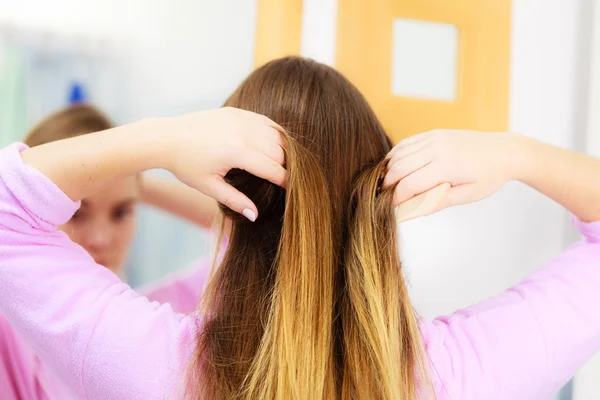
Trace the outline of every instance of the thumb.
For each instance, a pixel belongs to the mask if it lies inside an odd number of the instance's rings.
[[[435,212],[454,206],[470,203],[476,200],[476,193],[477,189],[475,184],[465,184],[452,187],[447,193],[441,200],[435,208]]]
[[[440,204],[449,192],[451,188],[450,183],[442,183],[422,193],[417,195],[406,201],[399,204],[396,209],[396,218],[398,222],[403,222],[412,219],[428,215],[441,209]]]

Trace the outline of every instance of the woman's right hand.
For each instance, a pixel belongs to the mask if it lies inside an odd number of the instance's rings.
[[[277,125],[267,117],[250,112],[232,108],[223,108],[170,118],[146,120],[87,135],[49,143],[25,150],[21,155],[24,161],[47,176],[73,200],[78,201],[100,189],[110,182],[154,168],[168,169],[182,182],[222,203],[253,221],[258,215],[256,207],[247,197],[225,182],[224,177],[230,169],[239,168],[281,186],[285,185],[287,173],[283,166],[285,161],[282,138]]]
[[[226,107],[214,110],[199,112],[167,120],[168,125],[166,134],[172,135],[174,144],[167,168],[181,181],[191,187],[211,197],[254,222],[258,214],[256,207],[249,198],[225,182],[224,178],[228,171],[234,168],[241,169],[280,186],[285,186],[287,173],[284,167],[285,159],[283,140],[277,124],[264,116],[239,109]]]
[[[520,135],[508,133],[494,133],[452,130],[436,130],[410,137],[398,143],[388,155],[389,161],[387,172],[382,185],[383,189],[394,187],[394,205],[398,205],[441,184],[448,183],[452,186],[448,192],[431,212],[452,206],[481,200],[498,190],[503,184],[512,179],[517,179],[527,159],[527,153],[525,143],[528,139]]]

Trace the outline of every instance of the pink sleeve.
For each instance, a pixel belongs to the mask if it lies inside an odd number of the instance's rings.
[[[81,399],[153,399],[176,398],[175,390],[182,387],[182,371],[191,353],[196,320],[174,312],[170,306],[151,302],[137,294],[108,270],[95,264],[88,254],[56,229],[57,225],[66,222],[78,207],[57,187],[38,171],[23,163],[19,153],[26,146],[18,144],[0,150],[0,289],[0,312],[38,354]]]
[[[201,259],[195,263],[190,270],[173,276],[159,282],[150,284],[138,290],[150,300],[170,304],[174,311],[184,314],[189,314],[195,311],[205,287],[211,268],[211,260],[205,259]]]
[[[551,398],[600,347],[600,222],[586,223],[575,221],[575,224],[585,237],[583,241],[572,246],[553,261],[501,295],[449,316],[423,323],[422,327],[425,343],[432,367],[432,378],[437,387],[438,399],[499,399],[523,400]]]
[[[4,317],[0,314],[0,398],[12,399],[29,398],[34,399],[39,397],[36,387],[36,359],[35,355],[21,339],[17,335]]]

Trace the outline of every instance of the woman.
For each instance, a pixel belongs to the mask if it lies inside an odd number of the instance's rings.
[[[600,219],[600,189],[590,184],[600,173],[599,160],[546,145],[515,134],[479,134],[471,132],[433,132],[401,142],[394,149],[367,103],[347,80],[327,66],[295,57],[271,62],[251,74],[225,104],[231,107],[174,118],[151,120],[29,149],[19,143],[2,150],[0,161],[0,311],[82,399],[153,399],[196,398],[360,398],[411,399],[435,396],[439,399],[533,399],[550,397],[600,346],[600,317],[596,310],[600,277],[600,223],[592,222]],[[562,204],[576,216],[575,224],[587,238],[505,293],[464,311],[432,321],[416,320],[402,278],[396,243],[393,205],[446,181],[453,185],[442,207],[481,199],[511,179],[519,179]],[[219,201],[229,223],[228,249],[207,290],[203,312],[193,316],[174,313],[169,307],[149,303],[56,230],[78,207],[77,201],[108,182],[155,167],[167,168],[186,184]]]
[[[217,211],[216,204],[213,200],[184,185],[148,176],[135,175],[112,182],[83,200],[80,208],[69,221],[57,228],[67,234],[71,240],[85,249],[97,263],[120,275],[133,238],[136,216],[136,204],[139,200],[159,207],[205,227],[209,227]],[[45,364],[41,362],[34,352],[0,315],[0,399],[14,398],[39,399],[48,398],[65,399],[68,392]],[[112,123],[99,111],[92,106],[78,105],[61,110],[49,116],[34,127],[23,141],[30,147],[112,128]],[[169,304],[176,312],[187,313],[192,312],[197,304],[209,270],[209,261],[202,260],[185,274],[143,288],[141,292],[151,300]]]

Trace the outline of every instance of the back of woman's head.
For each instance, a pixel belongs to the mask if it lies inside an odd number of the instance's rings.
[[[109,129],[113,127],[112,123],[104,114],[94,107],[87,105],[76,105],[65,108],[50,115],[36,124],[24,139],[24,143],[31,147],[51,142]]]
[[[285,190],[240,170],[230,170],[225,179],[255,202],[260,214],[253,224],[223,206],[224,215],[232,222],[227,251],[205,294],[203,308],[205,321],[199,334],[197,352],[191,371],[188,392],[190,398],[215,399],[243,398],[248,399],[413,399],[416,395],[416,378],[423,375],[419,332],[402,277],[396,242],[396,227],[392,204],[392,193],[378,190],[385,168],[385,157],[392,145],[369,105],[353,85],[332,68],[307,59],[292,57],[273,61],[253,72],[224,104],[266,115],[281,126],[286,140],[286,167],[290,173]]]

